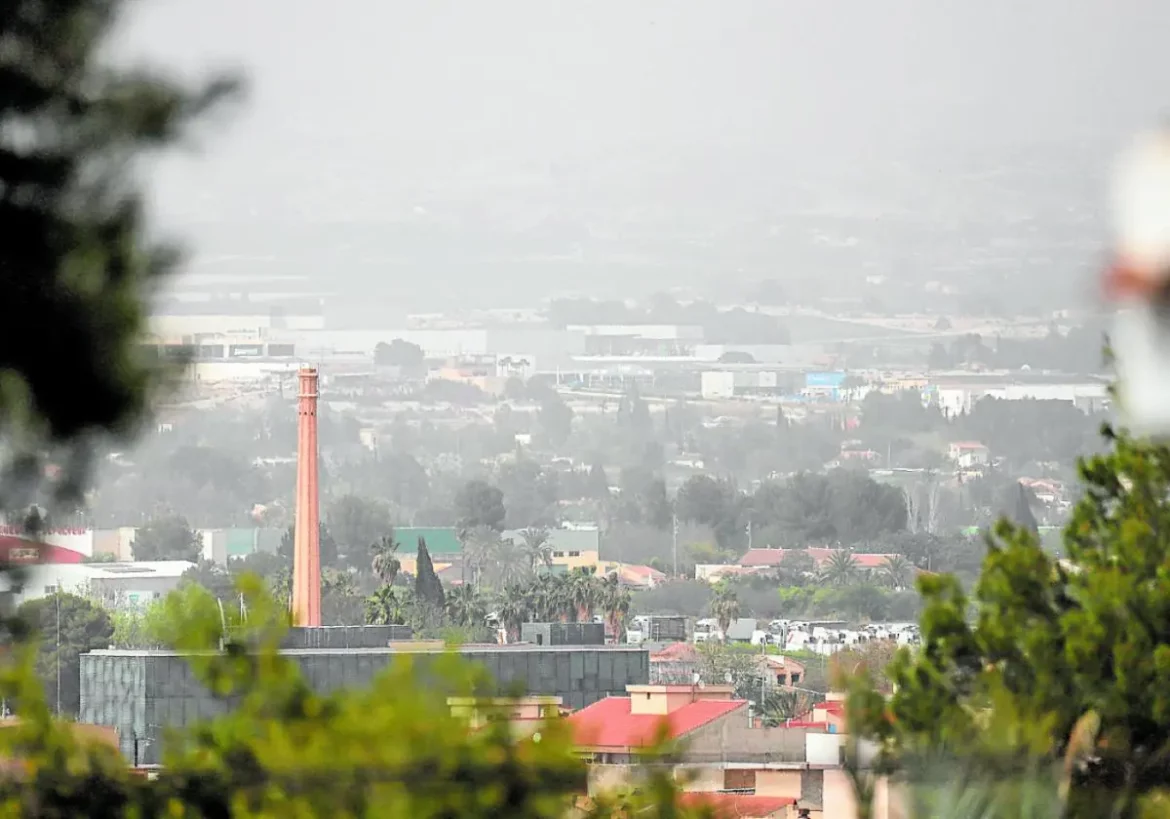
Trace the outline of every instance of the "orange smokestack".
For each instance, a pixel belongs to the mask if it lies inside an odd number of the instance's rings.
[[[321,627],[321,576],[319,538],[318,454],[318,371],[314,368],[306,367],[299,370],[298,439],[293,579],[291,605],[295,625],[305,627]]]

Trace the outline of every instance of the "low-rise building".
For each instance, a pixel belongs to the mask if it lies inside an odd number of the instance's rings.
[[[453,527],[399,527],[394,530],[394,537],[399,549],[398,556],[401,571],[411,574],[417,574],[417,550],[420,539],[425,542],[437,573],[462,563],[463,545],[459,538],[457,529]]]
[[[116,728],[123,753],[129,758],[135,751],[134,738],[145,742],[139,761],[152,764],[158,762],[165,731],[224,713],[231,705],[202,686],[190,666],[190,659],[177,652],[142,650],[95,650],[80,656],[80,722]],[[487,693],[504,696],[517,690],[527,696],[558,697],[571,708],[583,708],[633,684],[645,684],[649,678],[648,652],[637,647],[617,645],[559,646],[464,644],[457,651],[468,662],[483,668],[496,683],[496,690]],[[281,649],[314,689],[323,693],[343,688],[364,686],[397,659],[409,657],[417,674],[423,675],[450,655],[442,641],[392,641],[378,647],[316,648]]]
[[[794,552],[807,554],[819,568],[840,550],[827,547],[809,547],[805,549],[762,548],[749,549],[739,561],[739,566],[746,569],[757,569],[774,568],[780,566],[786,555]],[[889,553],[864,553],[850,552],[858,568],[867,569],[879,569],[894,555]]]
[[[858,815],[852,785],[842,766],[845,733],[827,730],[841,706],[837,699],[818,705],[811,715],[825,717],[821,722],[794,722],[787,727],[765,728],[752,724],[747,701],[734,699],[731,686],[672,685],[630,685],[625,697],[608,697],[568,717],[579,753],[589,762],[589,793],[593,795],[637,782],[646,765],[669,765],[690,802],[726,806],[743,799],[741,815],[817,819],[846,819]],[[881,779],[876,786],[875,817],[899,816],[897,792]],[[668,763],[656,761],[650,753],[660,741],[680,742]],[[872,749],[863,746],[863,760]]]
[[[990,455],[988,447],[977,441],[961,441],[959,442],[951,442],[948,446],[948,457],[959,469],[970,469],[986,465],[990,462]]]
[[[15,588],[10,585],[5,593],[14,606],[61,592],[93,597],[114,608],[138,608],[164,596],[178,587],[183,574],[196,565],[188,561],[140,561],[123,563],[36,564],[28,567],[22,585]]]

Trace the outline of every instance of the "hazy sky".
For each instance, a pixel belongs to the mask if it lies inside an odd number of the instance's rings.
[[[154,183],[161,204],[172,217],[231,217],[239,212],[336,219],[350,198],[363,213],[391,212],[420,191],[438,188],[472,200],[511,180],[596,177],[589,195],[621,202],[626,185],[660,191],[664,208],[714,184],[753,197],[788,187],[796,174],[862,177],[882,162],[910,162],[924,175],[985,154],[992,166],[1005,148],[1090,145],[1089,157],[1101,157],[1129,130],[1158,119],[1170,98],[1165,32],[1170,31],[1170,4],[1162,0],[497,0],[152,0],[136,4],[123,54],[147,54],[182,70],[239,67],[252,87],[246,106],[227,133],[205,141],[209,152],[194,164],[173,161]],[[693,176],[697,192],[680,194],[670,183]],[[867,196],[881,198],[880,183],[858,184]],[[1083,154],[1067,170],[1085,172]]]

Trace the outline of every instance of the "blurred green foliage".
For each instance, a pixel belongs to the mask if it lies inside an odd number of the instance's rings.
[[[1054,770],[1067,801],[1058,815],[1073,817],[1140,817],[1170,784],[1170,448],[1106,430],[1112,449],[1080,464],[1085,491],[1064,532],[1065,563],[1042,551],[1033,532],[1003,522],[996,528],[978,581],[969,599],[951,576],[925,576],[918,582],[925,599],[920,650],[900,652],[889,670],[896,691],[888,700],[862,684],[855,685],[850,702],[852,725],[880,744],[882,766],[914,779],[927,760],[951,759],[952,773],[1003,790],[1011,782],[1051,782]]]
[[[4,297],[0,302],[0,421],[15,456],[8,465],[21,488],[43,476],[36,465],[46,443],[65,446],[78,458],[90,432],[125,431],[141,416],[162,367],[142,354],[139,347],[146,317],[146,301],[158,279],[174,266],[175,251],[146,241],[142,202],[135,179],[135,161],[184,137],[193,121],[235,87],[232,82],[218,79],[198,86],[184,86],[143,70],[114,69],[101,50],[128,3],[123,0],[11,0],[0,5],[0,117],[6,137],[0,149],[0,220],[5,236],[0,252]],[[84,469],[63,469],[66,479],[78,479]],[[27,336],[34,327],[44,331],[35,344]],[[76,490],[76,480],[63,480],[60,488]],[[80,465],[65,457],[64,466]]]
[[[248,617],[223,612],[208,592],[192,584],[167,597],[161,610],[152,612],[152,638],[187,654],[201,683],[234,705],[229,713],[166,736],[163,767],[155,780],[133,775],[119,754],[108,746],[83,740],[52,716],[35,672],[36,646],[23,635],[0,668],[0,694],[22,719],[17,727],[0,732],[0,757],[19,760],[22,775],[0,778],[0,816],[200,817],[565,817],[573,809],[584,819],[613,816],[680,817],[709,815],[677,805],[677,785],[666,769],[648,768],[637,788],[581,801],[587,791],[585,763],[574,753],[566,723],[554,716],[531,737],[518,736],[503,716],[475,729],[451,712],[447,697],[485,696],[495,690],[482,671],[451,654],[426,669],[425,680],[407,658],[395,663],[368,688],[325,695],[312,691],[293,663],[276,651],[290,619],[286,610],[270,598],[260,580],[248,576],[239,581]]]

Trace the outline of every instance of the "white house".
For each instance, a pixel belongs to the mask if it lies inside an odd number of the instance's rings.
[[[988,447],[979,442],[967,441],[949,443],[948,456],[960,469],[968,469],[988,464],[990,459]]]

